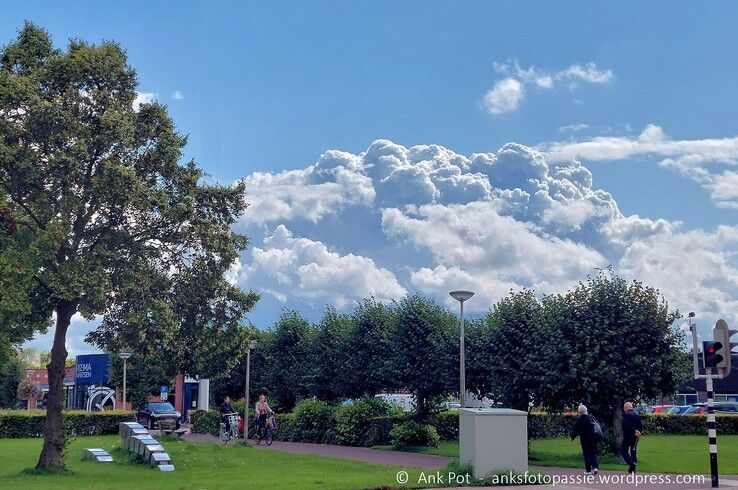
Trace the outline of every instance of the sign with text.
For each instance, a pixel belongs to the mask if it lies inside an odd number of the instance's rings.
[[[109,354],[89,354],[87,355],[80,355],[76,357],[76,366],[75,381],[77,385],[88,385],[90,384],[103,385],[108,382]]]

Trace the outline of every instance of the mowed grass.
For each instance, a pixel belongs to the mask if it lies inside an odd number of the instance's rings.
[[[317,456],[292,454],[237,445],[226,446],[209,443],[194,443],[175,440],[163,440],[163,444],[169,453],[176,468],[175,472],[165,473],[145,465],[132,463],[126,453],[118,449],[119,436],[101,436],[97,437],[81,437],[74,440],[70,446],[67,459],[69,474],[44,475],[26,474],[22,470],[35,466],[41,447],[42,439],[0,439],[0,488],[5,489],[185,489],[236,489],[251,488],[274,489],[314,488],[337,489],[357,489],[385,487],[397,487],[396,475],[399,468]],[[101,447],[111,453],[116,462],[105,464],[82,460],[82,450],[86,447]],[[402,468],[410,472],[410,482],[417,481],[420,470]]]
[[[706,474],[710,472],[707,436],[685,435],[644,435],[638,446],[639,471],[663,473]],[[530,441],[529,462],[532,466],[583,468],[583,463],[579,441],[564,438]],[[738,435],[722,436],[718,435],[718,455],[720,474],[738,475]],[[410,451],[454,457],[458,457],[459,446],[457,442],[443,442],[436,448],[409,448]],[[600,469],[624,471],[628,469],[619,457],[609,455],[601,456]],[[377,449],[390,449],[387,445]]]

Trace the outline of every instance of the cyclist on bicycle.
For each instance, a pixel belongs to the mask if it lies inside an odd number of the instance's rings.
[[[259,398],[255,408],[257,430],[257,434],[259,435],[263,434],[268,419],[273,413],[267,402],[266,396],[262,394]]]
[[[227,432],[231,430],[229,418],[227,415],[235,413],[235,411],[230,403],[230,399],[229,396],[225,396],[223,404],[220,407],[221,419],[225,424]]]

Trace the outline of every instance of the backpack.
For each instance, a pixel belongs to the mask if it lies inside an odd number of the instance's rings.
[[[600,423],[596,420],[594,416],[590,416],[593,429],[595,437],[601,440],[604,436]]]

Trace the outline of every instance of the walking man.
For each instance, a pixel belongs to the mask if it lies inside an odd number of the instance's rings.
[[[622,423],[623,437],[621,447],[621,454],[625,462],[629,467],[628,472],[633,474],[636,470],[637,459],[636,450],[637,444],[642,432],[642,421],[640,415],[634,411],[632,402],[626,402],[623,407],[624,411]]]

